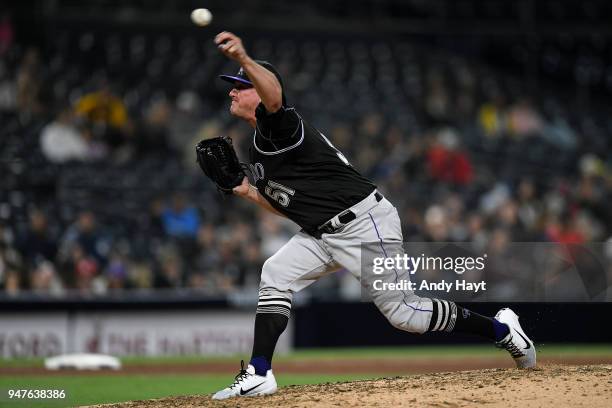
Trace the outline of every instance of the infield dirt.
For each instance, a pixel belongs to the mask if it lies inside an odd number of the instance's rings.
[[[209,395],[184,396],[152,400],[102,405],[97,407],[129,408],[140,407],[154,408],[163,407],[357,407],[470,407],[474,406],[531,408],[536,407],[612,407],[612,364],[574,366],[548,365],[532,370],[521,370],[504,368],[424,374],[372,380],[284,387],[272,396],[213,401]]]

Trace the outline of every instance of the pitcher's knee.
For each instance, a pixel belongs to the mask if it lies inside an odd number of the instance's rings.
[[[283,282],[279,282],[279,277],[283,277],[283,270],[282,261],[275,259],[275,256],[272,256],[265,261],[262,267],[260,286],[260,288],[271,287],[280,287],[282,291]]]
[[[257,312],[259,313],[265,310],[270,311],[286,306],[290,311],[293,293],[289,288],[289,283],[284,278],[283,267],[280,261],[273,256],[265,260],[262,270],[259,291],[259,300]]]

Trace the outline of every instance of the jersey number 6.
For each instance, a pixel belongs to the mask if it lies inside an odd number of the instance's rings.
[[[288,206],[290,202],[290,196],[293,196],[295,194],[295,190],[270,180],[269,179],[268,184],[265,188],[265,194],[284,207]]]

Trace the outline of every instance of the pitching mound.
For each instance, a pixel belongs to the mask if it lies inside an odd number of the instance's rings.
[[[161,407],[246,407],[250,408],[279,406],[300,407],[382,407],[401,406],[468,407],[479,405],[490,407],[556,407],[612,407],[612,365],[563,366],[551,365],[532,370],[502,369],[438,373],[353,382],[283,387],[273,396],[214,401],[208,396],[187,396],[107,405],[103,407],[127,408],[140,407],[156,408]]]

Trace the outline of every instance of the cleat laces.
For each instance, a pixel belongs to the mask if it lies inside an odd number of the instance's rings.
[[[235,380],[234,381],[230,387],[232,389],[237,386],[248,377],[252,374],[247,372],[244,368],[244,360],[241,360],[241,369],[239,373],[235,376]]]
[[[513,358],[517,358],[525,356],[525,355],[517,345],[512,342],[512,338],[511,336],[508,340],[497,343],[499,348],[503,348],[509,352]]]

